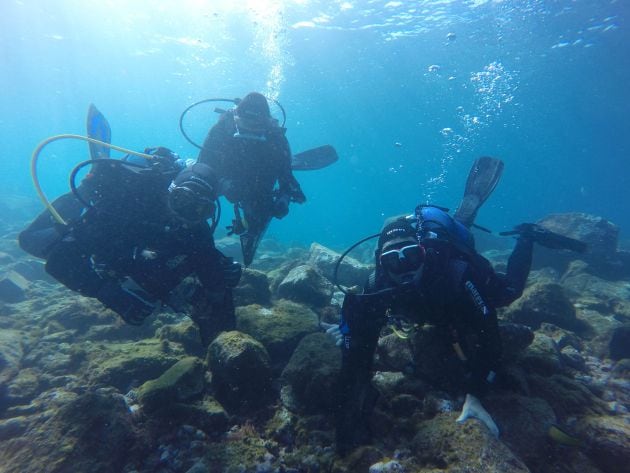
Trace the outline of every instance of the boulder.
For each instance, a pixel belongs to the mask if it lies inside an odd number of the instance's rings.
[[[286,300],[279,300],[271,309],[255,305],[236,308],[237,330],[248,334],[263,344],[269,354],[273,363],[284,365],[289,358],[300,341],[306,335],[319,330],[318,317],[312,310],[305,306]]]
[[[193,357],[187,357],[180,360],[163,373],[159,378],[145,382],[138,390],[138,400],[147,410],[168,409],[171,404],[178,402],[187,401],[201,394],[204,388],[204,367],[202,362],[199,358]]]
[[[131,415],[122,397],[109,394],[100,394],[89,392],[79,396],[52,412],[51,416],[42,416],[21,436],[6,441],[0,449],[0,464],[9,472],[33,473],[46,471],[65,472],[73,471],[106,472],[123,471],[133,447],[140,447],[136,442]]]
[[[295,404],[301,412],[314,413],[334,407],[335,387],[341,365],[340,350],[326,333],[314,333],[304,337],[298,345],[282,373],[282,381],[284,385],[290,387]]]
[[[25,292],[29,285],[28,280],[15,271],[10,270],[0,280],[0,300],[9,303],[15,303],[23,301],[26,297]]]
[[[411,448],[420,464],[428,471],[482,471],[498,473],[526,473],[530,471],[521,460],[512,453],[504,443],[494,437],[483,424],[473,419],[461,425],[455,422],[456,413],[441,413],[432,419],[421,422],[417,427],[417,433],[412,442]]]
[[[508,307],[504,313],[504,317],[513,322],[527,325],[533,328],[539,328],[542,322],[547,322],[571,330],[578,331],[584,328],[583,324],[576,318],[576,312],[573,304],[564,291],[563,287],[554,283],[537,283],[526,289],[522,297]]]
[[[339,267],[337,276],[339,284],[349,287],[356,286],[361,286],[365,284],[373,268],[369,265],[364,264],[351,257],[346,256],[343,260]],[[334,283],[334,270],[341,255],[317,243],[313,243],[310,248],[308,263],[314,267],[325,277]]]
[[[630,254],[623,251],[617,251],[619,230],[618,226],[604,218],[583,213],[566,213],[562,214],[552,214],[544,218],[537,223],[550,230],[581,241],[589,245],[586,254],[580,254],[564,250],[553,250],[538,245],[534,253],[533,267],[548,266],[554,267],[562,273],[571,262],[578,259],[582,259],[589,264],[589,271],[593,273],[609,279],[616,279],[627,276],[630,272]]]
[[[627,416],[597,416],[593,415],[580,420],[576,429],[589,447],[589,456],[597,466],[607,473],[620,473],[627,472],[630,459],[630,426]]]
[[[268,401],[271,393],[271,373],[269,356],[263,345],[247,334],[236,331],[222,333],[213,340],[208,349],[207,359],[209,368],[212,373],[212,383],[218,401],[229,409],[241,410],[260,407]]]
[[[109,343],[90,348],[86,355],[87,363],[85,370],[88,379],[93,383],[101,383],[114,386],[125,393],[130,387],[158,377],[185,355],[182,349],[174,344],[169,344],[157,339],[147,339],[141,341],[125,343]]]
[[[234,298],[234,306],[242,306],[256,304],[266,305],[270,303],[271,292],[269,286],[269,281],[267,275],[261,271],[245,268],[238,286],[233,290]]]
[[[277,290],[278,296],[284,298],[309,305],[322,306],[329,304],[333,289],[332,284],[313,267],[309,265],[301,265],[294,268],[290,271],[279,285]]]

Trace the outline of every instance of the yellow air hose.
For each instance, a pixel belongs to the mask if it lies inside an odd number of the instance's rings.
[[[31,176],[36,190],[40,199],[46,208],[52,215],[57,222],[65,226],[66,223],[47,198],[41,188],[37,173],[37,164],[40,153],[47,145],[55,141],[65,139],[77,139],[107,147],[114,150],[133,155],[147,159],[154,159],[152,155],[138,152],[120,147],[85,136],[72,134],[62,134],[53,136],[41,142],[34,150],[31,159]]]

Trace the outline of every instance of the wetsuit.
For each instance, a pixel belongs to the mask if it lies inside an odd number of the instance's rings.
[[[219,193],[225,196],[229,201],[242,207],[251,231],[263,230],[270,217],[275,216],[281,219],[288,211],[288,201],[305,202],[305,197],[291,171],[291,153],[289,144],[284,133],[284,129],[276,125],[267,130],[261,139],[242,137],[235,137],[236,129],[233,111],[227,111],[221,115],[220,119],[209,131],[197,161],[210,165],[219,178]]]
[[[485,393],[491,372],[496,372],[501,356],[501,345],[495,308],[508,305],[522,294],[531,265],[533,240],[520,237],[510,258],[506,274],[497,274],[486,259],[476,253],[466,255],[447,251],[450,257],[446,260],[438,255],[445,250],[428,251],[420,279],[404,287],[395,287],[385,274],[378,274],[362,295],[346,295],[342,310],[341,332],[344,336],[342,348],[342,368],[338,387],[337,446],[340,453],[370,439],[367,419],[377,394],[370,385],[373,359],[380,332],[390,313],[416,323],[428,323],[435,326],[439,337],[446,345],[461,348],[459,357],[465,373],[463,383],[465,392],[479,397]],[[452,356],[457,356],[456,351],[451,348]]]
[[[172,291],[188,276],[195,275],[199,283],[187,302],[192,304],[192,318],[199,326],[203,343],[207,344],[218,331],[233,329],[235,321],[231,290],[224,282],[224,268],[227,258],[215,248],[212,232],[207,222],[186,225],[176,218],[167,206],[168,186],[182,168],[171,166],[140,169],[113,161],[94,165],[95,169],[77,189],[85,202],[81,202],[72,194],[66,194],[52,203],[68,224],[64,225],[56,224],[47,210],[19,235],[20,246],[29,253],[46,259],[46,271],[65,286],[86,296],[96,298],[109,308],[117,312],[128,323],[139,325],[161,302],[175,307]]]

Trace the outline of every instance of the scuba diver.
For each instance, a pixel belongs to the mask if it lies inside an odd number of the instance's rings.
[[[292,172],[292,157],[289,144],[285,135],[286,129],[271,117],[268,100],[261,93],[251,92],[241,100],[234,100],[237,105],[233,110],[223,111],[217,123],[209,130],[198,157],[198,162],[208,165],[214,170],[218,179],[218,193],[225,196],[234,205],[235,215],[230,231],[240,236],[245,266],[252,262],[257,247],[272,217],[280,219],[288,214],[290,202],[304,203],[306,198]]]
[[[477,160],[471,170],[464,198],[456,214],[461,220],[450,216],[446,209],[429,205],[418,205],[413,215],[393,217],[387,220],[379,233],[375,259],[375,268],[362,294],[346,294],[342,307],[340,325],[327,328],[327,332],[337,339],[342,351],[342,366],[337,388],[336,436],[337,452],[344,455],[355,447],[370,441],[369,416],[379,394],[371,385],[373,359],[382,327],[389,322],[395,327],[400,320],[433,325],[438,347],[444,347],[444,362],[449,376],[459,376],[457,383],[466,395],[463,409],[457,421],[461,423],[472,417],[479,419],[496,437],[499,429],[480,401],[495,378],[500,367],[502,348],[496,309],[508,305],[522,295],[530,269],[534,242],[549,247],[586,251],[583,243],[551,232],[536,224],[524,224],[505,234],[516,235],[516,244],[510,257],[505,274],[495,272],[490,262],[475,250],[471,227],[478,209],[495,187],[504,165],[496,159],[484,157]]]
[[[139,325],[163,304],[189,315],[199,327],[202,344],[206,347],[218,332],[234,328],[235,322],[232,291],[241,277],[241,266],[215,248],[213,236],[214,226],[207,223],[215,213],[217,179],[211,169],[203,163],[187,164],[171,151],[163,147],[147,149],[144,154],[134,153],[120,160],[109,158],[109,137],[109,124],[92,105],[88,117],[88,136],[101,138],[98,142],[90,141],[91,159],[80,164],[71,173],[72,192],[59,197],[19,235],[19,244],[28,253],[46,260],[45,269],[53,277],[68,288],[85,296],[95,298],[129,324]],[[92,168],[78,187],[74,185],[77,173],[88,164]],[[191,283],[181,284],[185,279]],[[34,163],[39,150],[34,155]]]

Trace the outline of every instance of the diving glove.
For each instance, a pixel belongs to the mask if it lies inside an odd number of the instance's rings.
[[[496,424],[490,415],[482,405],[478,398],[468,393],[466,396],[465,402],[460,415],[456,420],[456,422],[462,424],[469,418],[475,418],[482,422],[489,430],[494,437],[499,437],[499,430]]]
[[[273,216],[278,219],[282,219],[288,214],[289,210],[289,203],[290,199],[288,195],[282,195],[275,199],[273,206]]]
[[[341,346],[343,342],[343,335],[340,328],[339,324],[331,324],[323,322],[318,323],[322,329],[325,330],[326,334],[330,336],[335,343],[336,346]]]
[[[564,236],[547,229],[540,225],[532,223],[523,223],[516,226],[512,231],[500,232],[501,236],[519,235],[524,238],[530,239],[542,246],[552,249],[564,249],[573,251],[579,253],[585,253],[588,248],[587,244],[578,240]]]

